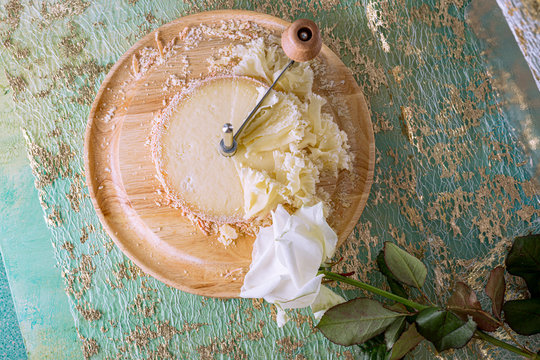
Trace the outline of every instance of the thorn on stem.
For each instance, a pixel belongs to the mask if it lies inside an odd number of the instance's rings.
[[[341,258],[334,262],[327,263],[326,262],[324,267],[328,267],[327,268],[334,266],[338,264],[342,261],[343,261],[344,257],[341,257]]]

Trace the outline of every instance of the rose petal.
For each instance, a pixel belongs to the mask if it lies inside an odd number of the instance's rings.
[[[320,264],[317,260],[322,258],[323,254],[322,245],[312,239],[301,234],[289,231],[283,234],[281,238],[276,239],[276,255],[277,259],[290,275],[293,282],[296,287],[301,288],[316,275]]]
[[[257,260],[260,257],[274,245],[273,232],[272,227],[268,227],[264,228],[261,228],[257,236],[257,240],[253,243],[252,260],[253,265],[253,260]]]
[[[336,233],[327,224],[324,216],[322,202],[312,207],[303,207],[292,216],[280,205],[272,214],[274,224],[270,227],[260,229],[254,244],[250,269],[245,277],[240,296],[250,298],[263,298],[268,302],[276,304],[278,308],[278,322],[283,325],[286,321],[285,309],[301,308],[313,305],[314,313],[318,313],[344,300],[324,287],[321,295],[321,282],[324,275],[316,275],[322,262],[333,255],[337,241]]]
[[[287,223],[290,217],[289,213],[285,210],[280,203],[272,214],[272,221],[273,223],[271,228],[273,229],[274,239],[279,238],[282,234],[288,227]]]
[[[337,305],[345,302],[346,300],[342,297],[331,290],[325,286],[321,286],[319,294],[311,305],[311,308],[315,318],[317,320],[321,319],[325,312],[330,308]]]
[[[296,212],[294,216],[300,219],[305,224],[309,224],[312,230],[310,232],[312,236],[316,236],[323,247],[324,255],[323,262],[333,256],[337,245],[337,235],[327,223],[324,216],[323,206],[322,202],[310,207],[303,207]]]
[[[282,327],[288,322],[289,318],[289,317],[285,310],[278,306],[276,306],[277,310],[276,319],[277,324],[280,329]]]
[[[307,283],[304,287],[293,289],[289,285],[284,282],[272,292],[276,296],[275,303],[279,303],[284,309],[304,308],[312,304],[315,300],[320,290],[323,275],[319,275]],[[283,291],[279,291],[283,288]]]

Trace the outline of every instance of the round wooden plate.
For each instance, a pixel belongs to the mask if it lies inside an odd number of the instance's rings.
[[[238,297],[244,276],[250,266],[253,238],[247,236],[237,239],[236,244],[226,247],[217,242],[216,237],[206,236],[183,217],[180,210],[161,205],[160,185],[155,177],[156,172],[147,143],[153,117],[175,93],[174,88],[163,87],[168,78],[182,67],[184,56],[188,58],[190,76],[197,77],[208,72],[206,60],[220,48],[231,43],[230,39],[217,37],[203,38],[198,45],[188,50],[179,50],[161,58],[152,65],[137,62],[142,52],[158,48],[155,31],[141,39],[120,58],[107,75],[96,97],[89,116],[85,141],[85,158],[86,178],[93,204],[103,225],[118,247],[145,272],[169,285],[194,294],[218,297]],[[330,101],[322,110],[332,112],[341,129],[347,133],[351,152],[354,156],[352,172],[342,171],[337,181],[321,181],[330,194],[334,210],[328,222],[338,233],[340,245],[349,236],[366,204],[372,182],[375,153],[372,126],[366,102],[350,71],[328,47],[324,46],[316,60],[327,68],[324,79],[316,78],[313,90]],[[253,12],[232,10],[201,13],[184,17],[160,27],[158,37],[163,45],[173,42],[182,46],[182,35],[189,29],[203,24],[212,26],[231,20],[256,23],[279,36],[290,23],[271,16]]]

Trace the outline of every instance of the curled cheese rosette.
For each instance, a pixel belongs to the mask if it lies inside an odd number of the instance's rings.
[[[323,275],[318,275],[319,267],[333,256],[337,242],[337,235],[326,222],[321,202],[314,206],[300,208],[291,216],[280,204],[272,214],[273,225],[269,227],[261,228],[254,243],[251,266],[245,277],[240,296],[244,298],[263,298],[268,302],[276,305],[278,326],[282,326],[288,321],[285,309],[293,309],[311,306],[313,313],[317,319],[321,317],[327,309],[346,300],[321,284]]]

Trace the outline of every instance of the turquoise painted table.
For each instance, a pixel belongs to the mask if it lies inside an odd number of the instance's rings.
[[[0,129],[0,143],[3,149],[0,163],[0,248],[3,259],[0,278],[0,359],[25,359],[27,351],[30,359],[74,359],[82,357],[82,352],[73,321],[59,270],[56,263],[51,242],[51,234],[46,224],[31,170],[26,157],[20,123],[14,115],[14,106],[9,85],[4,75],[0,73],[0,89],[4,90],[0,99],[1,116]],[[9,277],[9,290],[7,286],[7,277],[3,278],[5,272]]]
[[[536,39],[521,31],[519,18],[535,29],[534,6],[510,2],[500,4],[511,25],[509,30],[498,6],[492,1],[375,2],[367,1],[196,1],[183,3],[175,1],[100,1],[30,2],[11,0],[0,2],[0,65],[4,70],[0,75],[0,247],[27,356],[32,359],[125,358],[361,358],[362,350],[332,345],[313,329],[313,320],[307,310],[294,313],[292,322],[278,330],[271,307],[258,301],[209,299],[182,293],[146,276],[116,248],[98,222],[85,187],[82,160],[83,133],[90,104],[108,69],[133,42],[159,25],[186,14],[210,9],[241,8],[269,13],[290,20],[301,17],[315,18],[321,26],[326,42],[353,71],[370,104],[376,137],[377,159],[375,182],[366,210],[341,254],[345,257],[341,271],[355,271],[360,278],[380,283],[372,261],[383,241],[393,240],[423,258],[431,266],[430,278],[435,285],[427,291],[434,298],[445,298],[452,282],[464,279],[477,290],[490,266],[502,263],[504,249],[514,236],[540,230],[539,167],[540,99],[535,82],[538,78]],[[450,356],[506,358],[505,354],[475,344]],[[424,346],[416,351],[419,358],[433,358],[433,349]],[[11,359],[24,356],[19,345],[4,356]],[[357,291],[344,288],[336,290],[348,298],[359,295]],[[2,304],[9,306],[0,277]],[[519,45],[529,60],[532,73],[520,53]],[[18,329],[10,325],[7,331],[16,335]],[[511,279],[516,294],[520,286]]]

